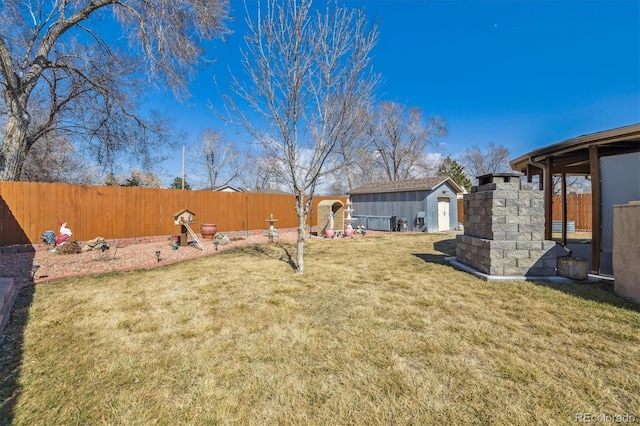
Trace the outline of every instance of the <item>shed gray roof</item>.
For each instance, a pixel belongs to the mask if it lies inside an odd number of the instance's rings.
[[[457,193],[464,193],[463,189],[458,186],[451,178],[444,176],[437,176],[435,177],[397,181],[378,182],[366,184],[356,188],[350,191],[350,194],[390,193],[394,192],[429,191],[434,189],[446,182],[450,184]]]

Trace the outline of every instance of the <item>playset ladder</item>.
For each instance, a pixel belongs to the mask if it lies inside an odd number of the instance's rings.
[[[206,249],[204,245],[200,242],[197,236],[189,225],[189,224],[185,222],[185,223],[182,224],[185,226],[189,233],[193,238],[195,243],[202,251],[206,251]]]

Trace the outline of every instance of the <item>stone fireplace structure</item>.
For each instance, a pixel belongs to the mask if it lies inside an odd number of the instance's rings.
[[[520,174],[505,174],[487,174],[478,178],[478,186],[473,187],[470,194],[464,194],[464,235],[458,235],[456,241],[456,261],[484,273],[493,276],[555,276],[557,259],[556,242],[544,239],[545,223],[543,191],[534,191],[532,183],[523,183]]]

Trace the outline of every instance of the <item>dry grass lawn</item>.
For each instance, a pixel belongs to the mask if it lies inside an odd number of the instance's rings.
[[[50,424],[220,424],[279,425],[572,424],[578,412],[596,415],[631,415],[640,419],[640,311],[616,296],[608,284],[554,285],[524,282],[487,283],[450,267],[443,259],[454,251],[454,235],[396,234],[349,241],[312,240],[307,243],[305,275],[294,275],[291,263],[295,246],[278,244],[241,247],[214,256],[156,269],[70,280],[28,288],[22,292],[3,341],[0,419],[17,425]]]

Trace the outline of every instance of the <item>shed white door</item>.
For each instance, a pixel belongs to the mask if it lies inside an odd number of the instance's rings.
[[[447,231],[450,229],[449,206],[449,198],[438,198],[438,231]]]

